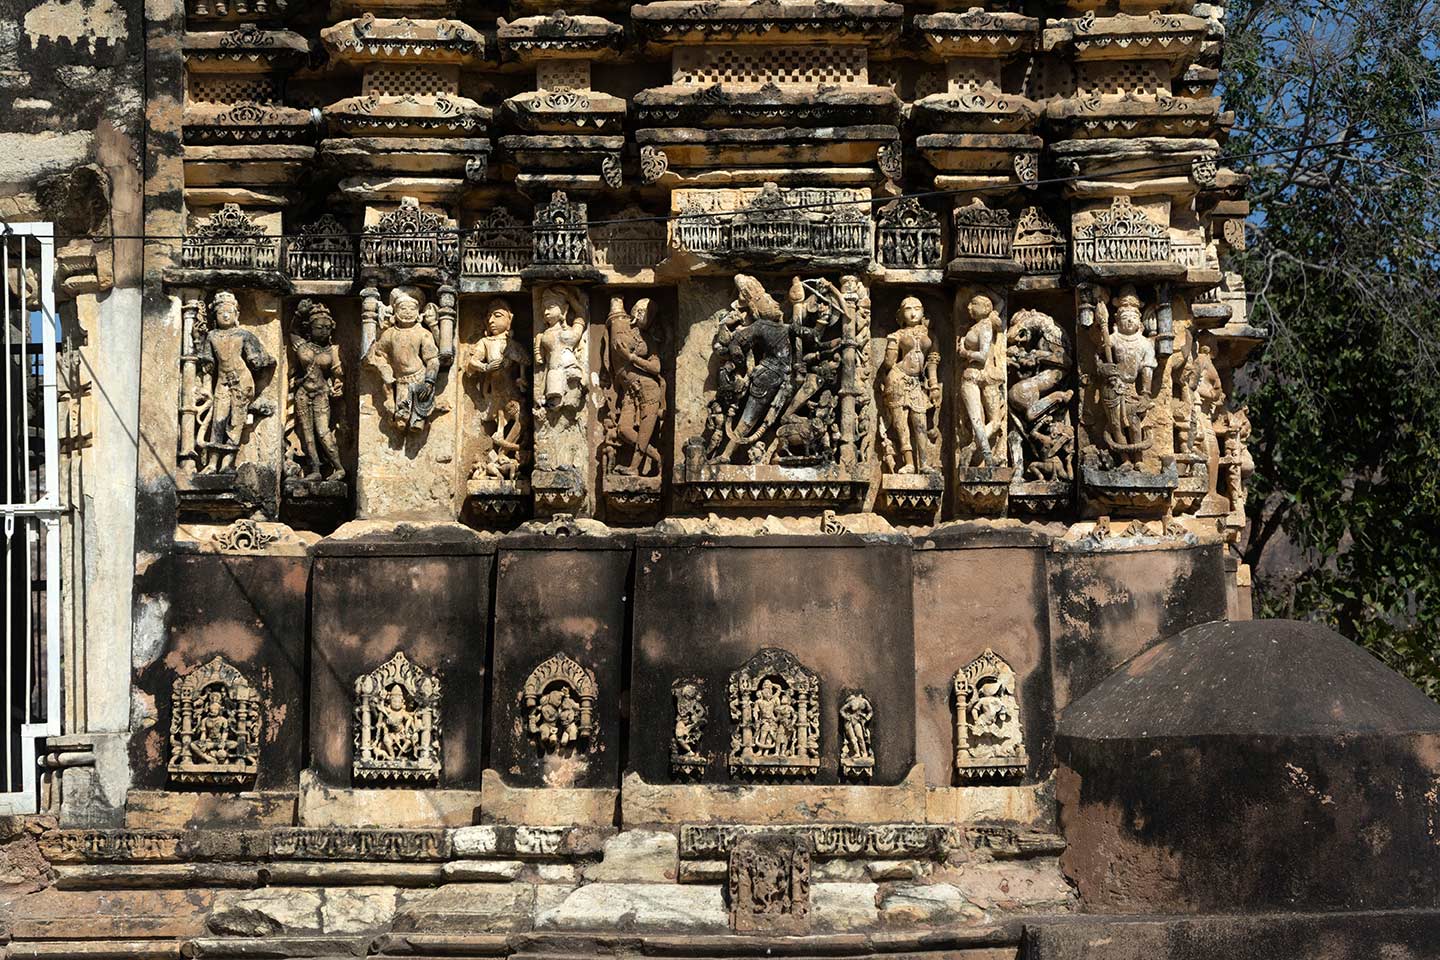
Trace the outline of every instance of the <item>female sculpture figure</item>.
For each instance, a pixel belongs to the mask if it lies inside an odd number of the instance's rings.
[[[652,441],[665,413],[666,401],[666,382],[662,375],[660,358],[645,335],[650,325],[648,298],[636,301],[632,313],[626,313],[621,297],[613,297],[608,319],[610,330],[609,359],[619,410],[614,426],[613,446],[618,452],[622,440],[629,448],[628,462],[619,462],[611,468],[614,473],[635,476],[659,475],[662,456]]]
[[[487,306],[486,336],[481,338],[468,363],[468,370],[479,378],[481,402],[480,419],[491,440],[491,446],[484,460],[476,466],[472,478],[514,479],[525,454],[523,442],[524,426],[523,398],[528,392],[528,356],[512,336],[513,312],[506,301],[497,298]]]
[[[239,327],[239,306],[235,294],[220,290],[213,299],[215,327],[207,332],[199,353],[202,366],[213,374],[207,446],[209,455],[202,473],[229,472],[235,470],[237,458],[256,393],[255,374],[260,370],[274,365],[275,361],[252,332]],[[273,411],[256,409],[262,415]]]
[[[896,315],[899,328],[888,336],[882,370],[881,390],[886,422],[891,437],[898,446],[902,462],[897,473],[906,474],[935,470],[930,460],[931,445],[939,442],[938,412],[941,398],[941,389],[938,376],[940,353],[934,349],[922,303],[914,296],[902,300]]]
[[[375,341],[366,357],[366,363],[378,372],[390,395],[387,406],[397,428],[403,432],[418,431],[437,410],[435,387],[440,365],[440,353],[435,334],[430,328],[434,323],[434,307],[427,311],[423,293],[416,287],[395,287],[389,296],[389,315],[393,322]]]
[[[586,312],[577,292],[568,287],[550,286],[541,295],[541,318],[545,328],[535,337],[534,356],[535,371],[543,388],[543,409],[562,410],[574,414],[582,405],[585,389],[585,366],[579,358],[579,349],[586,332]]]
[[[291,342],[296,358],[294,396],[295,419],[303,453],[310,469],[303,479],[313,481],[321,479],[324,466],[328,464],[330,471],[324,479],[338,481],[345,477],[332,425],[330,399],[342,396],[343,374],[338,347],[331,342],[335,324],[329,309],[322,303],[307,299],[301,301],[296,310],[296,331],[291,334]]]
[[[976,295],[968,302],[967,311],[971,324],[959,340],[957,350],[961,364],[961,396],[965,421],[970,433],[970,441],[961,452],[962,466],[999,467],[992,442],[1003,423],[1006,343],[1003,322],[991,299],[984,295]]]

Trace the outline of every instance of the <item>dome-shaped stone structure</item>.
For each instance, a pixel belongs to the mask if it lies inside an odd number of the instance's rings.
[[[1139,654],[1069,707],[1059,722],[1056,749],[1062,822],[1069,846],[1063,862],[1090,910],[1110,912],[1189,912],[1274,909],[1376,909],[1440,906],[1440,706],[1356,645],[1325,627],[1291,620],[1198,625]]]

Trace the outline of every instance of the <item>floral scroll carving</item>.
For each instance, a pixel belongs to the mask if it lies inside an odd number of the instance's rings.
[[[1025,747],[1016,691],[1016,675],[1008,662],[988,648],[981,655],[957,672],[953,681],[956,710],[956,770],[961,779],[1003,778],[1022,775],[1028,766],[1028,755]]]
[[[792,654],[777,648],[764,648],[729,677],[729,705],[732,733],[728,765],[732,776],[767,777],[805,777],[815,774],[820,764],[820,680],[817,674],[803,666]]]
[[[565,654],[557,653],[535,668],[524,683],[522,695],[526,732],[539,750],[546,753],[574,749],[587,749],[595,745],[597,731],[595,726],[594,711],[598,695],[598,686],[592,672]]]
[[[352,772],[356,781],[438,782],[441,770],[440,679],[411,661],[402,651],[375,670],[358,678],[355,683],[355,750]]]
[[[171,751],[168,773],[172,782],[217,787],[237,787],[253,784],[258,772],[262,710],[257,690],[247,677],[222,657],[217,656],[205,664],[176,679],[172,687],[171,710]]]

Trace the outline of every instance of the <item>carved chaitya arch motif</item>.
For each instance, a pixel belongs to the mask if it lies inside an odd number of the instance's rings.
[[[594,710],[598,695],[598,686],[592,672],[565,654],[557,653],[536,667],[526,680],[522,690],[525,730],[538,750],[547,753],[558,751],[593,748],[596,740]]]
[[[252,784],[258,775],[262,710],[258,691],[248,678],[222,657],[218,656],[174,681],[171,702],[171,752],[168,772],[171,782],[216,787],[239,787]]]
[[[413,663],[402,650],[375,670],[355,680],[355,748],[352,773],[356,781],[438,782],[441,770],[441,724],[440,719],[441,685],[439,678]]]
[[[674,727],[671,745],[670,763],[672,774],[678,778],[696,777],[704,773],[709,764],[709,758],[700,751],[700,743],[709,720],[709,710],[705,703],[705,680],[698,677],[684,677],[674,681],[671,688],[675,714]]]
[[[737,932],[801,934],[809,929],[811,858],[808,837],[794,833],[749,835],[738,840],[730,851],[727,882],[731,927]]]
[[[819,717],[820,701],[820,676],[802,665],[791,653],[777,648],[764,648],[730,676],[728,692],[732,734],[728,766],[732,776],[771,777],[807,777],[819,769],[820,745]]]
[[[961,779],[1001,778],[1022,775],[1028,766],[1028,755],[1025,747],[1016,691],[1016,675],[1010,665],[989,647],[982,654],[956,673],[953,682],[956,712],[956,770]]]

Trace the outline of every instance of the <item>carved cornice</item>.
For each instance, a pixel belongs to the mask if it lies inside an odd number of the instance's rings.
[[[933,51],[945,57],[1004,57],[1034,48],[1038,39],[1039,20],[1016,13],[994,12],[973,9],[965,13],[945,12],[916,16],[913,26]]]
[[[787,41],[797,34],[876,43],[892,43],[899,38],[903,12],[901,4],[872,2],[868,0],[816,0],[810,3],[781,0],[660,0],[632,8],[632,20],[645,41],[654,45],[704,41]]]
[[[467,98],[445,94],[441,95],[369,96],[350,97],[332,104],[324,110],[325,116],[334,125],[347,132],[388,135],[412,132],[426,134],[484,132],[491,118],[490,110]]]
[[[337,59],[354,62],[395,61],[463,63],[483,58],[485,51],[483,35],[465,23],[448,19],[414,20],[407,18],[378,18],[368,13],[361,17],[336,24],[320,31],[321,40]]]
[[[265,29],[246,23],[229,32],[186,33],[182,42],[188,68],[194,71],[198,67],[210,71],[234,71],[268,70],[272,68],[297,64],[308,56],[310,48],[305,38],[291,31],[279,29]]]
[[[1078,18],[1048,21],[1044,34],[1044,45],[1046,50],[1068,48],[1078,60],[1112,59],[1184,61],[1193,58],[1207,38],[1208,24],[1202,19],[1190,15],[1152,12],[1147,16],[1119,15],[1097,18],[1092,12]]]
[[[312,141],[316,132],[315,117],[310,110],[247,101],[231,104],[190,103],[185,106],[183,114],[183,135],[187,145],[243,145],[304,144]]]
[[[547,16],[526,17],[508,22],[502,18],[497,23],[497,42],[503,58],[526,62],[560,54],[585,55],[587,59],[607,59],[622,48],[624,34],[623,27],[598,16],[573,16],[558,11]]]

